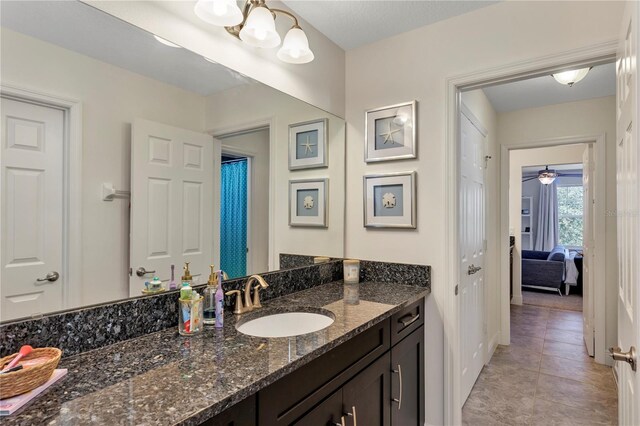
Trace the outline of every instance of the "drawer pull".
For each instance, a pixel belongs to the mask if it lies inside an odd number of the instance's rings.
[[[346,413],[346,416],[351,417],[353,417],[353,426],[357,426],[356,408],[355,406],[352,406],[352,412],[348,413]]]
[[[415,315],[408,315],[399,319],[398,322],[402,324],[405,328],[406,327],[417,321],[420,317],[420,313]]]

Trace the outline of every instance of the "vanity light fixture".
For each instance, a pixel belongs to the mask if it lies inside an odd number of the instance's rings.
[[[576,83],[582,80],[588,73],[592,67],[582,68],[583,69],[570,70],[552,74],[552,77],[559,83],[571,87]]]
[[[288,11],[268,7],[265,0],[245,0],[244,8],[240,9],[234,0],[198,0],[194,9],[195,14],[204,21],[219,26],[224,26],[228,33],[251,46],[262,48],[275,48],[281,44],[281,38],[275,27],[275,20],[278,15],[284,15],[292,19],[293,25],[285,36],[281,47],[277,53],[277,57],[284,62],[295,64],[302,64],[310,62],[314,59],[314,53],[310,50],[307,36],[299,25],[297,17]]]
[[[159,42],[167,46],[175,48],[180,48],[182,47],[169,41],[163,38],[156,35],[154,35],[154,38]]]
[[[538,178],[540,182],[544,185],[548,185],[554,182],[558,175],[556,171],[554,170],[550,170],[547,165],[546,167],[545,165],[545,169],[538,172]]]

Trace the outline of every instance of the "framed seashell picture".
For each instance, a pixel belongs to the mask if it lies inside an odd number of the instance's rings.
[[[328,227],[327,215],[328,203],[328,178],[323,178],[319,179],[289,180],[289,225],[301,227]]]
[[[374,228],[416,228],[416,195],[415,185],[416,171],[408,172],[368,175],[364,176],[364,226]]]

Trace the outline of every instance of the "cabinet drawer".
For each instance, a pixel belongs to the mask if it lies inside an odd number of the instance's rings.
[[[253,395],[240,402],[201,424],[201,426],[254,426],[257,424],[256,419],[256,395]]]
[[[391,321],[391,342],[392,346],[397,343],[412,332],[424,324],[424,298],[421,299],[407,306],[392,316]]]
[[[258,394],[258,411],[259,425],[274,425],[289,424],[298,419],[325,398],[341,386],[358,372],[390,349],[390,334],[388,322],[384,321],[356,336],[262,390]]]

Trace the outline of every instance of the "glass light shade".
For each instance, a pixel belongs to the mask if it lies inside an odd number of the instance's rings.
[[[175,48],[179,48],[182,47],[169,41],[163,38],[156,35],[154,35],[154,38],[159,42],[167,46]]]
[[[538,176],[539,181],[543,184],[548,185],[554,182],[557,177],[557,174],[555,170],[549,170],[548,167],[544,169],[546,170],[540,170]]]
[[[285,36],[282,46],[277,53],[277,57],[284,62],[295,64],[302,64],[310,62],[314,59],[314,53],[310,50],[307,37],[302,29],[294,27],[289,30]]]
[[[274,18],[269,10],[263,6],[257,6],[249,14],[245,23],[239,34],[240,39],[251,46],[265,48],[273,48],[280,45],[281,39],[275,28],[275,23]]]
[[[195,14],[202,20],[210,24],[218,26],[234,26],[240,24],[243,20],[243,15],[235,0],[198,0],[194,8]]]
[[[590,66],[589,68],[584,68],[575,70],[571,70],[558,73],[552,74],[553,77],[558,83],[570,86],[582,80],[587,74],[591,70]]]

